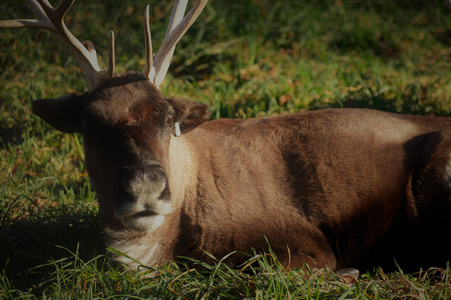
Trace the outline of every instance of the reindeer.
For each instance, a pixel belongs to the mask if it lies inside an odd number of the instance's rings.
[[[157,54],[153,56],[149,26],[149,5],[145,10],[146,63],[143,72],[118,75],[114,71],[114,35],[111,31],[108,69],[100,69],[93,44],[89,40],[82,43],[71,34],[64,22],[64,16],[76,0],[62,0],[55,9],[45,0],[27,0],[38,20],[9,20],[0,22],[0,28],[41,28],[50,30],[79,63],[89,91],[81,95],[71,94],[55,99],[40,99],[33,102],[33,112],[59,131],[68,133],[79,132],[83,134],[86,166],[97,195],[110,246],[125,255],[113,254],[114,259],[134,270],[140,265],[158,266],[182,256],[209,261],[208,252],[219,259],[236,250],[225,262],[235,267],[247,259],[243,253],[268,251],[268,242],[280,261],[288,268],[299,268],[305,264],[317,268],[328,267],[334,270],[349,267],[365,268],[392,264],[395,257],[402,268],[443,265],[450,258],[451,210],[451,118],[400,115],[367,109],[330,109],[246,120],[219,119],[210,121],[208,107],[204,104],[165,97],[158,88],[166,74],[176,44],[198,16],[208,0],[199,0],[184,18],[186,1],[176,1],[165,38]]]

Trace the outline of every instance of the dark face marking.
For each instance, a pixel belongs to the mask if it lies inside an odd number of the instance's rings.
[[[146,81],[139,81],[124,85],[104,88],[88,96],[87,103],[82,114],[83,131],[85,147],[86,164],[93,184],[97,192],[101,206],[108,206],[105,210],[112,209],[114,216],[133,229],[140,230],[149,230],[153,225],[148,221],[170,212],[170,192],[168,188],[168,149],[173,129],[174,109],[158,90]]]

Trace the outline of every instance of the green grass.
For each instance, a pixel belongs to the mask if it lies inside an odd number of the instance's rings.
[[[425,299],[446,299],[451,297],[451,269],[433,269],[414,274],[386,273],[379,268],[362,275],[356,283],[345,284],[330,270],[284,270],[273,255],[253,254],[242,270],[229,268],[218,259],[215,264],[195,263],[196,269],[183,264],[168,263],[150,278],[140,277],[118,267],[107,258],[94,192],[91,188],[83,161],[83,143],[81,135],[69,135],[57,132],[31,113],[31,101],[43,97],[57,97],[70,92],[84,93],[85,87],[78,65],[45,30],[0,30],[0,298],[54,298],[90,299],[95,298],[216,299],[220,298],[277,299],[382,299],[403,297]],[[169,74],[161,89],[166,95],[210,104],[214,117],[247,118],[331,107],[364,107],[410,114],[448,116],[451,111],[451,13],[441,1],[383,1],[327,1],[211,0],[203,13],[178,46]],[[142,70],[144,66],[143,53],[142,13],[146,4],[151,3],[152,33],[155,49],[161,44],[170,10],[166,1],[77,1],[67,17],[68,26],[80,40],[91,39],[96,46],[101,65],[105,66],[109,29],[116,32],[117,71]],[[8,0],[0,2],[0,19],[33,17],[20,1]]]

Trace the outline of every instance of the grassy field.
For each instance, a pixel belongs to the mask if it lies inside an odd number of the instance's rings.
[[[283,270],[273,255],[251,255],[248,260],[254,265],[243,265],[242,270],[230,269],[219,260],[211,266],[200,262],[197,270],[182,264],[170,263],[159,270],[159,275],[152,278],[139,277],[114,265],[106,256],[95,193],[91,188],[83,161],[83,137],[57,132],[31,113],[31,103],[34,99],[60,96],[66,93],[83,93],[86,88],[78,66],[49,33],[42,30],[0,30],[0,299],[22,298],[83,299],[99,298],[212,299],[385,299],[389,298],[446,299],[451,297],[451,268],[424,270],[416,274],[387,273],[379,268],[361,275],[357,282],[347,284],[330,270]],[[247,118],[331,107],[363,107],[410,114],[446,116],[451,113],[451,13],[441,0],[305,1],[233,0],[211,0],[203,13],[178,46],[169,74],[161,88],[166,95],[210,104],[214,117]],[[171,7],[166,1],[135,1],[131,0],[89,1],[76,2],[66,19],[70,29],[80,40],[91,39],[96,46],[101,65],[105,66],[109,30],[114,30],[116,37],[117,68],[120,73],[129,70],[142,71],[144,64],[143,10],[146,4],[151,3],[152,33],[155,49],[161,43]],[[0,1],[0,19],[33,17],[20,0]]]

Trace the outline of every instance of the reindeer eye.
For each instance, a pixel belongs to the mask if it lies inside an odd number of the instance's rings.
[[[174,121],[174,114],[169,114],[166,119],[166,123],[170,125],[172,125]]]

